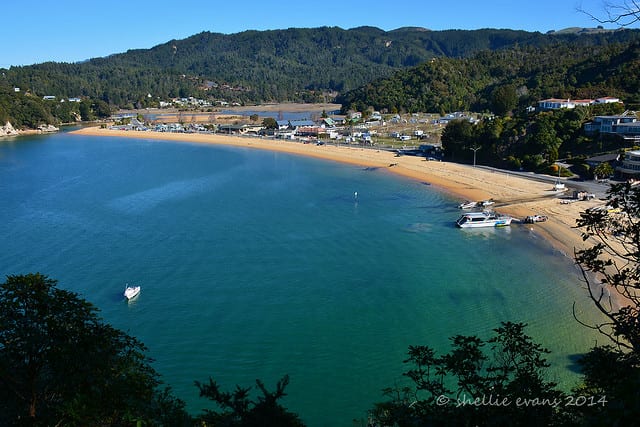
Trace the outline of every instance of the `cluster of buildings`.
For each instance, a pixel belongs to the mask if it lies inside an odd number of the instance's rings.
[[[616,103],[621,103],[620,98],[610,97],[601,97],[603,98],[575,100],[567,99],[562,99],[552,98],[538,101],[538,109],[542,110],[563,109],[561,108],[571,109],[582,106],[583,107],[599,104]]]
[[[600,134],[608,134],[615,135],[634,142],[640,141],[640,123],[635,112],[631,111],[627,111],[619,115],[601,116],[597,116],[590,122],[584,124],[585,133],[589,135]],[[567,99],[559,99],[553,98],[542,100],[538,102],[538,109],[543,110],[570,109],[582,106],[589,106],[601,104],[621,103],[620,98],[610,97],[602,97],[604,98],[575,100]]]

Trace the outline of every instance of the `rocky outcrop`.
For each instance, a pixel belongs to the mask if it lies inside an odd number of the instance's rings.
[[[10,122],[6,122],[6,124],[5,125],[0,127],[0,137],[5,136],[15,136],[19,135],[18,131],[14,129],[14,128]]]
[[[58,130],[60,129],[52,125],[48,124],[49,125],[40,125],[37,129],[43,133],[47,133],[60,131]]]
[[[16,130],[9,121],[4,126],[0,126],[0,137],[12,136],[25,135],[40,134],[45,133],[50,133],[59,131],[58,127],[48,124],[39,125],[37,129]]]

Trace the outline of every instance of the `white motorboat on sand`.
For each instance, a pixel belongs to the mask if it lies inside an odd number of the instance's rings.
[[[466,200],[458,205],[458,208],[461,209],[470,209],[474,208],[478,206],[478,202]]]
[[[466,209],[481,208],[489,206],[494,204],[495,203],[493,199],[489,199],[485,200],[479,201],[474,201],[466,200],[458,205],[459,210],[460,209]]]
[[[541,222],[544,222],[548,220],[548,217],[545,215],[541,215],[537,214],[535,215],[531,215],[526,217],[524,221],[525,223],[529,224]]]

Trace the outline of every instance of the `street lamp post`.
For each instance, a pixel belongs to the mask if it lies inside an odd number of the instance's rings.
[[[476,165],[476,152],[482,147],[475,147],[474,145],[474,148],[469,148],[474,152],[473,163],[473,167],[477,166]]]

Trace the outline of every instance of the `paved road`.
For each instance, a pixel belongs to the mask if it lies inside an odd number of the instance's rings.
[[[611,187],[609,182],[597,182],[592,180],[588,181],[579,181],[574,179],[564,178],[560,178],[560,182],[564,182],[569,191],[576,190],[594,194],[601,199],[606,197],[607,190]],[[475,167],[521,177],[541,182],[547,182],[552,185],[559,179],[548,175],[536,174],[532,172],[524,172],[512,171],[477,165],[478,166]]]

